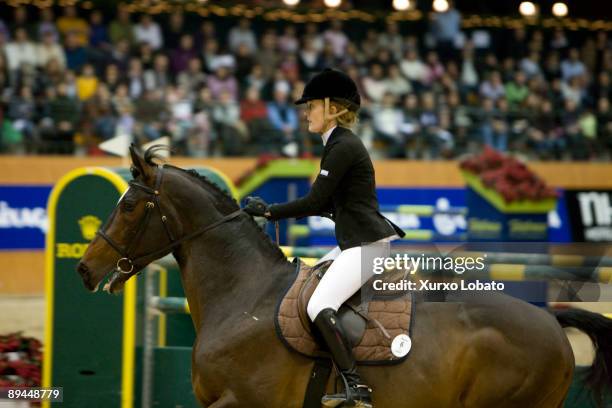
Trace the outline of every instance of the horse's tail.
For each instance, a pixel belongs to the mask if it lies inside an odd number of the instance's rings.
[[[598,402],[602,402],[606,389],[612,390],[612,320],[600,314],[591,312],[585,310],[569,308],[570,309],[552,310],[552,312],[562,327],[573,327],[587,334],[593,343],[595,350],[595,357],[592,365],[586,374],[585,383],[588,387],[592,389],[594,395]]]

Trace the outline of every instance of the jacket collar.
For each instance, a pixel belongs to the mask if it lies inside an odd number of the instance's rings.
[[[323,133],[321,137],[322,137],[323,145],[325,146],[327,143],[330,137],[333,132],[337,127],[338,126],[335,126],[331,128],[324,133]]]

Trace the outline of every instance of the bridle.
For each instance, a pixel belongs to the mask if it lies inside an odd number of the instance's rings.
[[[224,223],[237,217],[242,213],[241,208],[235,211],[226,215],[214,222],[176,240],[167,223],[168,219],[164,214],[159,201],[160,190],[163,174],[163,167],[159,167],[156,175],[155,188],[153,189],[139,182],[132,180],[128,183],[130,187],[134,187],[143,191],[149,195],[149,199],[145,205],[145,214],[141,219],[135,236],[131,240],[130,244],[124,249],[105,233],[107,224],[97,232],[121,257],[116,264],[116,269],[123,274],[128,274],[132,273],[134,269],[134,265],[146,258],[151,258],[155,259],[165,254],[170,250],[178,246],[185,241],[192,239]],[[134,258],[132,252],[142,238],[155,208],[157,208],[169,242],[170,243],[160,249],[138,257]],[[114,211],[109,218],[109,223],[114,217]],[[115,212],[119,207],[118,205]]]

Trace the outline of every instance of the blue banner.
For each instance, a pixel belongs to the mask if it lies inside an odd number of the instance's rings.
[[[46,205],[52,186],[0,186],[0,250],[15,249],[43,249],[45,245],[45,236],[48,226]]]
[[[467,240],[467,227],[466,188],[402,188],[377,188],[379,203],[383,214],[407,232],[406,241],[417,242],[441,242],[446,241],[459,242]],[[557,203],[557,208],[549,213],[547,217],[549,232],[549,242],[572,242],[565,196],[562,191]],[[309,217],[308,222],[309,229],[312,234],[307,243],[302,241],[302,245],[336,245],[333,236],[333,222],[319,217]],[[414,207],[403,211],[401,207]]]

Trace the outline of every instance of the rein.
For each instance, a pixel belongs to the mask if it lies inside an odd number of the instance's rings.
[[[178,239],[175,239],[167,224],[167,219],[162,210],[159,199],[160,190],[163,174],[163,166],[157,171],[155,187],[154,190],[145,185],[133,180],[129,182],[130,187],[139,188],[150,195],[153,198],[145,204],[145,213],[139,224],[135,237],[131,240],[131,244],[125,249],[121,248],[115,241],[105,233],[106,226],[97,232],[121,257],[117,262],[116,267],[118,271],[124,274],[128,274],[133,271],[134,265],[146,258],[152,257],[156,258],[163,255],[186,241],[194,238],[220,225],[237,217],[242,214],[241,208],[224,216],[218,220]],[[138,257],[133,258],[130,254],[140,241],[144,233],[152,215],[152,210],[157,207],[163,225],[170,243],[160,249]],[[113,216],[108,218],[111,220]]]

